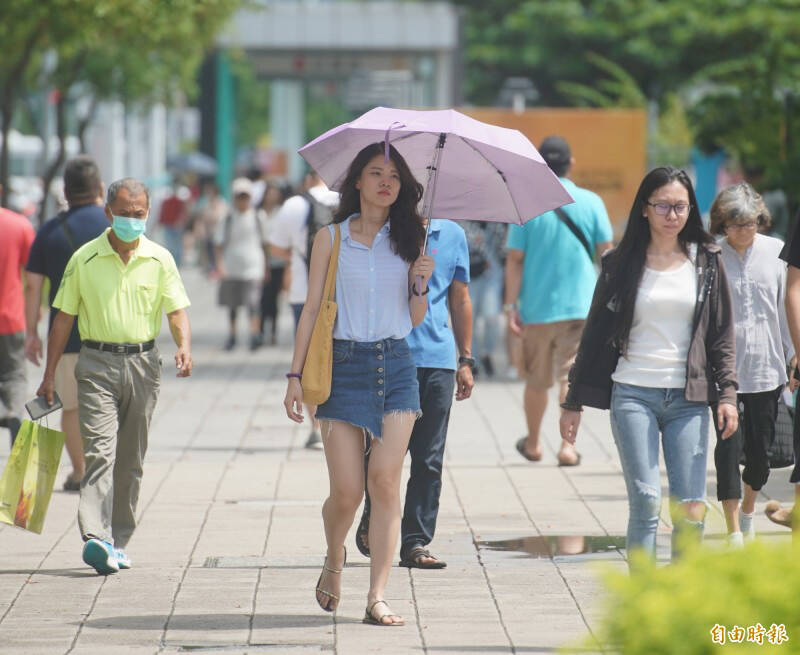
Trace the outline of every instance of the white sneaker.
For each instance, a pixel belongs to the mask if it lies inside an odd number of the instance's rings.
[[[755,538],[754,517],[754,513],[746,514],[740,510],[739,517],[739,526],[745,541],[751,541]]]
[[[727,535],[727,544],[729,548],[734,549],[740,549],[744,547],[744,540],[742,532],[735,532]]]

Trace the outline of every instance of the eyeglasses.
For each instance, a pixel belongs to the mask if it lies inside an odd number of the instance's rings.
[[[756,221],[748,221],[750,222],[732,224],[728,224],[725,229],[728,231],[751,231],[757,228],[759,223]]]
[[[691,205],[686,203],[668,204],[670,203],[652,203],[646,200],[646,204],[654,208],[655,213],[659,216],[666,216],[670,213],[670,209],[674,211],[676,215],[680,217],[688,215]]]

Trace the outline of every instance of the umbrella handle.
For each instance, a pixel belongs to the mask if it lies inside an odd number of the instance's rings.
[[[431,219],[430,214],[427,218],[426,230],[425,237],[422,250],[421,251],[421,255],[424,255],[426,251],[428,239],[430,233],[431,223]],[[416,289],[422,292],[422,276],[416,276],[416,282],[415,280]],[[422,294],[417,297],[422,301]]]

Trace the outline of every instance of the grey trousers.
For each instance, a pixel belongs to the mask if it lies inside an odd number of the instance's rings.
[[[7,427],[11,432],[11,439],[12,445],[19,428],[26,391],[26,375],[24,349],[25,341],[25,332],[0,335],[0,427]]]
[[[120,355],[82,347],[75,370],[77,382],[79,414],[86,466],[82,484],[78,515],[79,529],[84,540],[94,537],[110,542],[121,549],[126,546],[136,528],[136,512],[151,419],[160,388],[160,358],[157,348],[140,354]]]

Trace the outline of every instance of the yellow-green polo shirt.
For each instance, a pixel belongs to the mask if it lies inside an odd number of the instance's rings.
[[[126,266],[108,241],[109,227],[103,234],[85,244],[74,253],[67,265],[53,306],[66,313],[77,317],[81,339],[113,343],[141,343],[155,338],[160,332],[162,311],[169,313],[189,306],[189,301],[173,258],[166,249],[143,236]]]

